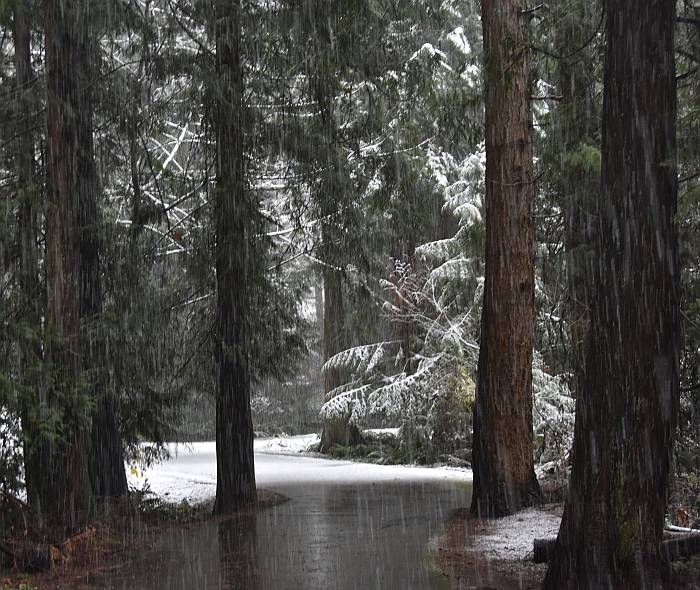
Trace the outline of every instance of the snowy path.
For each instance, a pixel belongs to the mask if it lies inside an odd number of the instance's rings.
[[[275,490],[280,486],[288,487],[318,483],[332,483],[338,485],[387,482],[471,481],[471,472],[447,467],[429,468],[409,466],[390,466],[315,458],[300,454],[308,445],[319,440],[316,434],[284,438],[260,439],[255,441],[256,482],[258,486]],[[129,484],[140,489],[147,485],[154,494],[173,502],[186,500],[192,503],[204,501],[214,496],[216,487],[216,459],[214,441],[171,446],[171,459],[147,469],[129,473]]]

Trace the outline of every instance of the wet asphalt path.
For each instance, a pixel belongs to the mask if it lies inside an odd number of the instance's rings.
[[[134,561],[116,571],[109,579],[100,581],[99,587],[116,589],[183,590],[226,588],[268,590],[335,589],[342,590],[445,588],[444,579],[433,567],[431,548],[452,511],[468,504],[471,485],[467,477],[453,474],[446,478],[435,470],[385,467],[295,456],[256,454],[257,485],[289,496],[289,501],[255,514],[168,532]]]

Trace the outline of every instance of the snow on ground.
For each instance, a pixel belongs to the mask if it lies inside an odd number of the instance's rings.
[[[476,535],[470,548],[484,552],[486,557],[511,561],[523,560],[529,557],[533,550],[533,540],[543,538],[553,538],[557,536],[561,520],[561,514],[559,510],[550,510],[539,508],[529,508],[510,516],[498,519],[486,519],[482,520]]]
[[[283,438],[261,439],[255,440],[256,480],[258,486],[278,489],[309,484],[348,485],[364,483],[434,481],[438,480],[472,482],[471,471],[446,467],[431,468],[408,466],[390,466],[317,458],[300,455],[299,450],[305,450],[309,444],[318,440],[317,434]],[[193,443],[168,445],[171,459],[147,468],[127,466],[129,487],[148,490],[167,501],[178,502],[185,500],[192,503],[208,500],[216,494],[216,455],[214,442]]]
[[[320,437],[317,433],[309,434],[285,437],[259,438],[254,440],[254,452],[259,453],[290,454],[296,454],[306,452],[310,445],[320,443]]]

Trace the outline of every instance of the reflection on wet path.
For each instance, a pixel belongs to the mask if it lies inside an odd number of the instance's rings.
[[[255,590],[259,589],[260,569],[257,551],[257,515],[253,513],[247,513],[232,519],[218,523],[218,551],[220,575],[223,583],[219,585],[225,588]]]
[[[450,511],[468,504],[470,490],[466,484],[450,480],[368,481],[352,484],[339,480],[334,483],[325,475],[317,481],[290,480],[285,486],[282,478],[265,487],[289,496],[291,501],[254,514],[168,533],[151,549],[107,581],[106,587],[118,589],[133,588],[175,590],[232,588],[257,590],[337,589],[415,589],[444,587],[442,576],[432,571],[428,545],[441,531]],[[256,457],[258,462],[273,461],[293,474],[296,457],[264,457]]]

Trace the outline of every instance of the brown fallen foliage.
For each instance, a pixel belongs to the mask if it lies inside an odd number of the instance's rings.
[[[30,573],[49,571],[55,567],[64,567],[74,562],[82,563],[90,559],[90,555],[96,551],[96,527],[88,527],[87,529],[71,536],[62,543],[58,545],[40,541],[35,541],[27,538],[21,539],[12,539],[0,544],[0,549],[5,555],[5,566],[18,571]]]
[[[12,588],[23,582],[35,587],[46,588],[82,587],[95,577],[125,565],[133,553],[152,543],[156,537],[167,529],[196,526],[212,519],[211,506],[207,504],[192,506],[142,502],[128,502],[103,504],[89,525],[64,539],[59,532],[40,528],[33,524],[31,513],[21,500],[15,499],[25,516],[3,512],[0,518],[0,566],[3,582]],[[258,490],[259,504],[251,510],[263,509],[285,502],[287,498],[279,494],[265,490]]]

